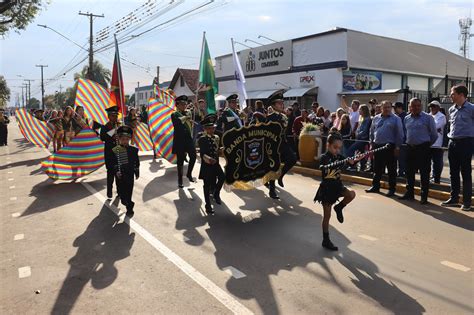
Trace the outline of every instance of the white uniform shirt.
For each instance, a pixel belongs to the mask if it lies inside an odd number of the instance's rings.
[[[432,147],[437,148],[438,148],[442,147],[444,135],[444,129],[447,122],[446,117],[442,112],[438,111],[435,115],[431,114],[430,115],[434,118],[435,124],[437,130],[438,136],[437,140],[433,143]]]

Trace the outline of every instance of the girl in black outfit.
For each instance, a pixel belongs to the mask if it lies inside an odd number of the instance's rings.
[[[344,157],[340,154],[343,143],[341,134],[337,132],[333,131],[329,134],[327,141],[327,151],[320,157],[320,167],[322,171],[322,181],[314,199],[315,203],[317,201],[322,204],[324,213],[322,222],[323,238],[322,246],[327,249],[332,250],[339,250],[331,241],[329,237],[329,222],[331,215],[331,209],[341,196],[344,199],[334,206],[334,211],[336,212],[338,221],[342,223],[344,219],[342,211],[344,207],[352,201],[355,197],[355,192],[344,186],[340,178],[341,170],[347,166],[346,163],[336,166],[328,166],[332,163],[344,159]],[[352,165],[362,158],[358,158],[348,160],[348,163]]]

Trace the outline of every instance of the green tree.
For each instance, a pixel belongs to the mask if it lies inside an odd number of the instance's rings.
[[[29,101],[26,107],[29,109],[32,108],[40,108],[40,101],[37,99],[33,97],[29,100]]]
[[[103,86],[103,87],[107,89],[111,79],[111,71],[103,66],[100,62],[96,60],[93,64],[92,71],[92,80]],[[81,72],[74,75],[74,79],[77,81],[80,78],[85,79],[89,78],[87,77],[89,66],[85,65]]]
[[[10,100],[10,96],[11,92],[4,77],[5,76],[0,75],[0,107],[4,107],[6,103],[6,102]]]
[[[5,0],[0,5],[0,35],[4,36],[11,30],[18,32],[25,29],[27,25],[33,21],[35,17],[49,2],[49,0],[35,0],[23,1]]]

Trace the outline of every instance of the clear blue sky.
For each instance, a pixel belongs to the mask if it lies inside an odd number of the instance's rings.
[[[157,65],[161,65],[161,81],[170,80],[177,67],[197,68],[201,45],[202,32],[206,31],[212,57],[231,52],[230,38],[243,42],[246,38],[264,42],[256,38],[261,34],[277,40],[283,40],[328,30],[337,26],[441,47],[457,53],[459,48],[458,35],[459,31],[458,18],[469,16],[474,0],[401,0],[397,1],[335,0],[328,1],[312,0],[272,0],[228,0],[227,4],[215,10],[198,15],[162,31],[154,32],[120,46],[121,56],[142,66],[150,68],[150,73],[139,67],[122,62],[126,93],[131,93],[139,80],[141,86],[150,84]],[[0,73],[5,76],[12,90],[12,101],[21,89],[22,79],[18,75],[35,80],[32,85],[32,97],[40,98],[39,80],[41,71],[34,64],[49,64],[45,71],[45,78],[49,79],[61,72],[77,53],[81,56],[86,54],[77,47],[51,31],[38,27],[37,24],[47,24],[82,45],[87,42],[89,25],[87,18],[77,14],[79,10],[105,14],[105,18],[97,18],[94,22],[96,31],[111,24],[146,1],[134,0],[123,1],[101,0],[52,0],[50,4],[27,29],[19,34],[11,33],[0,42],[1,63]],[[87,60],[61,79],[47,84],[46,94],[54,93],[61,85],[63,89],[73,84],[73,74],[81,69]],[[148,28],[204,1],[189,0],[143,28]],[[108,68],[112,68],[113,50],[95,56]]]

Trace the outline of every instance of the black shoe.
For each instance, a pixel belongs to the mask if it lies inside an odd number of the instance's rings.
[[[324,239],[322,243],[322,247],[323,247],[329,250],[333,251],[337,251],[338,249],[338,247],[333,244],[329,239]]]
[[[212,207],[211,205],[207,205],[205,206],[206,212],[208,215],[214,215],[215,213],[215,212]]]
[[[133,209],[135,204],[134,202],[131,202],[131,205],[128,207],[127,208],[126,216],[131,217],[129,218],[133,217],[134,213]]]
[[[221,205],[222,203],[221,199],[219,194],[215,193],[214,194],[213,196],[216,203],[216,204]]]
[[[459,204],[459,200],[452,197],[447,200],[441,203],[442,206],[448,206],[446,207],[453,206],[458,206]]]
[[[399,200],[414,200],[414,194],[406,192],[403,196],[398,197]]]
[[[178,186],[179,188],[183,188],[184,187],[182,178],[179,178],[178,181]]]
[[[187,176],[187,177],[190,183],[191,182],[193,183],[197,181],[190,175]]]
[[[395,195],[395,191],[394,189],[390,189],[385,195],[387,197],[391,197]]]
[[[107,197],[108,199],[112,199],[113,195],[111,191],[107,191]]]
[[[465,204],[464,203],[461,207],[461,210],[464,211],[471,211],[471,205]]]
[[[345,222],[344,221],[343,213],[342,211],[345,206],[342,202],[340,202],[333,207],[335,208],[333,208],[336,213],[337,217],[337,220],[341,223]]]
[[[371,187],[370,188],[365,190],[365,192],[370,193],[380,193],[380,191],[378,187],[373,186]]]
[[[277,182],[278,182],[278,185],[283,188],[284,186],[284,185],[282,177],[280,177]]]
[[[428,203],[427,197],[422,197],[420,200],[420,204],[423,205],[429,204]]]
[[[275,199],[280,199],[277,193],[275,192],[277,191],[271,190],[269,193],[270,198]]]

